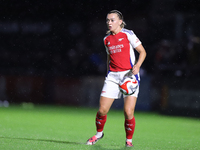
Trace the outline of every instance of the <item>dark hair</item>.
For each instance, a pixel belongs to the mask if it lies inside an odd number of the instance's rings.
[[[108,14],[114,13],[118,15],[119,19],[122,20],[122,24],[121,25],[120,24],[121,28],[125,28],[124,27],[126,24],[123,19],[124,19],[122,13],[120,11],[116,10],[111,10]]]

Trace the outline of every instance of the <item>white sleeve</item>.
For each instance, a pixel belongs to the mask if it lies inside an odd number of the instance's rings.
[[[130,34],[127,34],[128,38],[128,39],[130,42],[130,43],[133,47],[134,48],[135,48],[141,44],[141,42],[138,38],[134,33],[135,32],[131,31]]]

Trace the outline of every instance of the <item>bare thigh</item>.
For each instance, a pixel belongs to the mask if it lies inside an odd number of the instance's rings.
[[[124,114],[126,119],[132,119],[134,115],[135,106],[136,104],[137,98],[133,96],[127,96],[129,97],[125,97],[124,100]]]
[[[113,98],[109,98],[101,96],[100,98],[100,102],[99,111],[98,110],[99,115],[103,116],[107,114],[110,109],[110,106],[111,108],[113,101],[114,103],[114,99]]]

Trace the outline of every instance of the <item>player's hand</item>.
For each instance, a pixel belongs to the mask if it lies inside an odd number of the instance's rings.
[[[139,67],[136,65],[134,65],[132,69],[132,73],[135,75],[139,73],[140,67]]]

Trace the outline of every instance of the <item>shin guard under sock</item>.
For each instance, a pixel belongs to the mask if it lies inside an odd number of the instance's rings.
[[[128,139],[132,139],[135,128],[135,119],[134,116],[131,120],[125,119],[125,123],[124,123],[126,135],[127,140]]]
[[[97,132],[102,132],[106,121],[107,119],[107,115],[103,116],[100,116],[97,111],[96,120],[96,126]]]

